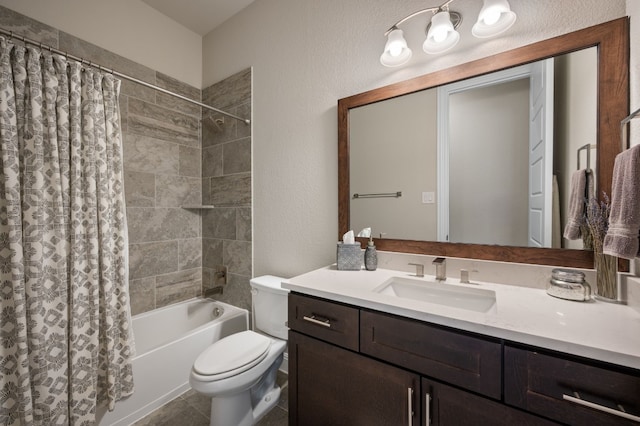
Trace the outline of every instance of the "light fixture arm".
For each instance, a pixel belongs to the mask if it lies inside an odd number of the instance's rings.
[[[392,31],[400,25],[418,15],[425,13],[430,12],[434,14],[438,12],[443,10],[447,10],[450,3],[455,0],[448,0],[441,5],[437,7],[432,7],[419,10],[401,19],[388,29],[384,34],[385,38]]]

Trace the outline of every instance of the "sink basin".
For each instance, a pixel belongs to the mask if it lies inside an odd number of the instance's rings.
[[[495,304],[496,300],[495,292],[491,290],[446,284],[437,282],[399,277],[392,277],[372,291],[379,294],[405,299],[420,301],[462,309],[479,312],[486,312]]]

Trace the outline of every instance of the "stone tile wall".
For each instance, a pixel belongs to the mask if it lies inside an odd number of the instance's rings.
[[[229,283],[223,296],[229,302],[246,307],[250,301],[248,283],[251,273],[251,152],[250,127],[227,117],[221,126],[207,118],[205,128],[201,131],[201,107],[123,79],[120,99],[124,145],[125,187],[130,245],[130,290],[133,315],[200,295],[203,283],[210,286],[214,265],[224,264],[229,266]],[[0,27],[31,39],[42,42],[69,53],[196,100],[201,100],[202,91],[25,16],[0,6]],[[243,116],[250,116],[251,72],[247,70],[205,90],[205,102]],[[213,210],[184,210],[180,205],[199,204],[203,201],[221,206]],[[206,135],[206,149],[202,150],[201,133]]]
[[[224,265],[228,267],[227,282],[222,295],[217,298],[228,303],[248,309],[252,306],[249,282],[252,275],[251,194],[251,126],[210,111],[203,111],[202,132],[202,183],[204,204],[213,204],[216,208],[204,211],[202,220],[203,286],[208,289],[216,285],[215,269],[217,265]],[[242,117],[251,118],[251,69],[247,69],[232,76],[203,90],[203,102]]]

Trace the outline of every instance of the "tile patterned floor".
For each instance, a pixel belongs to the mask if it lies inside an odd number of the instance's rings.
[[[133,424],[133,426],[208,426],[210,419],[210,399],[191,390],[166,404],[144,418]],[[287,375],[283,373],[278,373],[278,382],[282,389],[280,400],[277,405],[258,422],[257,426],[286,426],[288,423],[288,388]]]

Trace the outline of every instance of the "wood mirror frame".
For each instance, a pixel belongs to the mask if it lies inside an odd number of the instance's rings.
[[[339,192],[339,240],[350,228],[350,202],[349,113],[350,109],[461,80],[595,46],[598,53],[598,114],[597,133],[598,151],[597,160],[598,192],[611,194],[612,173],[615,157],[622,149],[620,139],[620,121],[628,115],[629,107],[629,20],[625,17],[484,58],[338,100],[338,170]],[[584,250],[521,247],[389,239],[374,239],[378,250],[429,255],[581,268],[593,269],[593,252]],[[357,239],[362,243],[366,243],[366,239]]]

